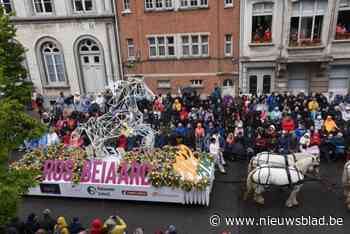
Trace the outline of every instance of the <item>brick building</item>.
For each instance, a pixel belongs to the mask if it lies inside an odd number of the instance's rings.
[[[124,77],[136,75],[144,76],[147,83],[156,94],[170,92],[176,94],[179,88],[190,87],[196,88],[202,94],[209,94],[216,85],[224,86],[224,92],[233,92],[238,86],[238,64],[236,59],[239,55],[239,14],[240,8],[238,0],[116,0],[122,58],[124,70]]]

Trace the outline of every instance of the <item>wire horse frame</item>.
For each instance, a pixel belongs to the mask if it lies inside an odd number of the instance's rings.
[[[127,80],[118,80],[109,86],[113,94],[113,96],[109,102],[110,106],[109,111],[102,116],[90,118],[87,122],[78,127],[76,131],[80,137],[84,131],[90,140],[92,148],[98,157],[104,157],[109,156],[112,154],[118,154],[120,152],[107,150],[105,143],[110,140],[118,138],[122,134],[129,136],[138,136],[142,137],[141,147],[150,149],[154,147],[155,137],[156,132],[150,125],[143,122],[143,114],[139,109],[137,105],[137,101],[146,99],[152,102],[155,96],[151,90],[147,86],[144,82],[143,78],[130,78]]]

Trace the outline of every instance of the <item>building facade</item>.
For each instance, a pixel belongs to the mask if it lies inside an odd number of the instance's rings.
[[[240,88],[243,93],[270,93],[275,91],[282,92],[287,91],[297,93],[301,92],[308,93],[314,92],[343,94],[349,92],[350,62],[350,0],[241,0],[241,6],[240,75]]]
[[[121,70],[118,54],[118,45],[114,9],[114,2],[110,0],[0,0],[0,4],[4,5],[7,12],[15,12],[11,19],[17,29],[17,39],[27,50],[25,56],[30,78],[39,91],[48,96],[56,96],[62,91],[66,93],[94,93],[102,90],[113,80],[120,78]]]
[[[179,89],[187,87],[195,88],[202,94],[209,94],[216,85],[224,85],[227,92],[233,92],[235,81],[238,88],[238,63],[239,47],[239,0],[116,0],[119,26],[123,68],[126,77],[138,75],[144,76],[147,83],[155,93],[170,93],[177,94]]]

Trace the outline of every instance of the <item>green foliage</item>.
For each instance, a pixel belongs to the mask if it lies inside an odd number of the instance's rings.
[[[35,183],[34,175],[29,171],[13,171],[8,169],[8,165],[11,153],[26,139],[30,139],[38,137],[44,132],[44,128],[39,121],[27,114],[25,110],[25,105],[31,101],[32,86],[31,82],[25,81],[26,75],[26,70],[22,65],[25,49],[15,40],[16,32],[15,28],[10,22],[9,16],[5,15],[0,7],[0,226],[6,223],[12,217],[16,214],[18,202],[23,194]]]

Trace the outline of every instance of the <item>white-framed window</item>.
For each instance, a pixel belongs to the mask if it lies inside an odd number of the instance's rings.
[[[173,9],[174,7],[173,0],[145,0],[145,10],[166,10]]]
[[[152,58],[160,58],[171,57],[175,57],[175,36],[173,35],[159,35],[155,36],[148,36],[149,52],[149,57]]]
[[[273,2],[262,2],[260,3],[256,3],[253,5],[252,16],[253,14],[252,21],[252,40],[251,38],[252,43],[268,43],[272,42],[272,29],[271,31],[272,26],[273,10],[274,5]]]
[[[208,7],[208,0],[180,0],[180,8],[195,8],[199,7],[206,8]]]
[[[41,49],[41,53],[43,60],[43,62],[45,69],[48,85],[60,85],[65,84],[65,71],[64,58],[62,52],[58,46],[53,42],[47,42],[42,45]]]
[[[33,4],[35,13],[38,14],[49,14],[53,13],[53,5],[52,0],[33,0]]]
[[[123,0],[123,12],[131,12],[130,5],[130,0]]]
[[[340,0],[339,7],[337,23],[336,28],[335,40],[350,40],[350,0]]]
[[[225,37],[225,41],[224,52],[225,56],[232,56],[233,54],[233,48],[232,43],[233,45],[232,38],[232,34],[226,34]]]
[[[203,80],[195,79],[197,80],[191,80],[191,87],[197,88],[202,87],[203,87]]]
[[[321,44],[321,40],[323,25],[324,16],[328,9],[328,4],[327,0],[302,0],[293,3],[292,14],[290,26],[290,46],[294,47],[297,46],[313,46]]]
[[[127,45],[128,59],[134,59],[135,57],[135,48],[133,39],[129,38],[128,40],[127,38]]]
[[[0,6],[2,6],[4,8],[5,14],[9,14],[13,11],[12,10],[11,0],[0,0]]]
[[[158,87],[159,88],[164,88],[162,89],[167,88],[165,89],[171,88],[171,84],[170,80],[159,80],[157,81]]]
[[[209,36],[205,34],[184,34],[186,35],[181,35],[181,46],[182,54],[181,52],[182,57],[191,57],[189,56],[197,57],[201,56],[206,58],[209,54]]]
[[[75,12],[80,12],[78,13],[85,12],[89,12],[93,11],[93,0],[73,0],[73,7]]]
[[[233,7],[233,0],[224,0],[224,5],[225,9],[227,7]]]

